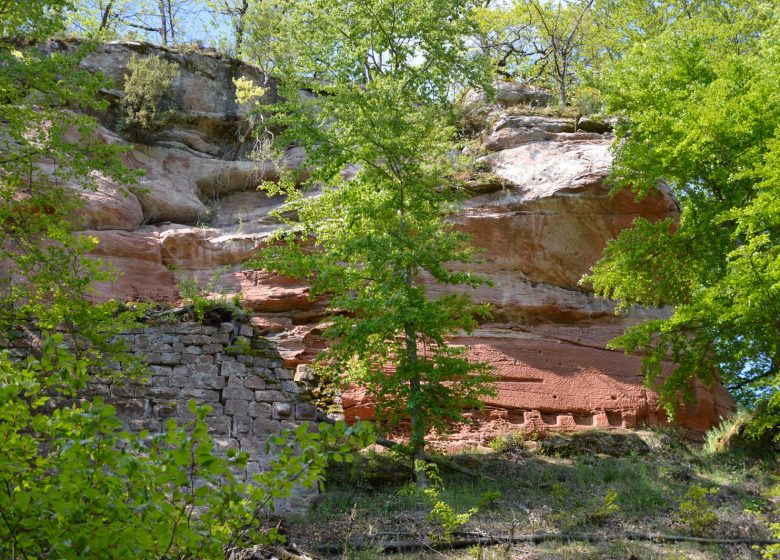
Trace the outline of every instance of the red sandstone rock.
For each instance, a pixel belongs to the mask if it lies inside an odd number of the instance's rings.
[[[457,227],[470,234],[483,255],[471,268],[494,282],[472,291],[474,298],[494,304],[494,323],[453,342],[469,346],[469,356],[491,362],[497,367],[499,393],[474,427],[464,426],[452,439],[453,445],[484,443],[489,437],[515,429],[545,430],[632,427],[663,422],[655,392],[643,388],[638,359],[605,350],[606,342],[643,317],[661,317],[669,310],[636,310],[629,319],[615,317],[612,303],[597,299],[578,282],[600,256],[606,242],[639,217],[655,220],[678,215],[676,201],[663,189],[637,201],[628,191],[611,196],[604,182],[611,166],[610,135],[574,131],[574,120],[493,113],[482,142],[492,152],[481,160],[500,181],[500,189],[472,197],[454,218]],[[324,346],[324,301],[312,300],[305,284],[269,273],[244,271],[242,265],[279,225],[271,213],[283,203],[256,190],[258,183],[278,177],[276,165],[241,159],[246,147],[234,144],[243,109],[234,104],[231,81],[236,69],[224,60],[209,58],[182,67],[183,107],[192,119],[163,134],[155,146],[138,145],[124,157],[129,165],[147,171],[130,196],[119,199],[123,186],[104,185],[92,195],[85,193],[84,223],[101,239],[95,254],[114,266],[121,276],[114,282],[96,285],[101,298],[177,300],[176,282],[188,277],[225,295],[239,294],[246,307],[257,315],[253,323],[275,341],[288,366],[310,362]],[[696,387],[697,405],[680,410],[677,421],[698,435],[734,406],[722,387]],[[105,70],[121,81],[134,45],[108,45],[98,49],[83,62],[86,67]],[[362,418],[372,415],[371,403],[360,393],[348,392],[343,396],[347,418]],[[542,93],[501,85],[502,99],[543,98]],[[124,142],[110,130],[114,116],[106,114],[99,135],[107,142]],[[304,163],[299,148],[288,153],[286,165],[298,168]],[[453,289],[423,278],[432,297]],[[471,102],[476,113],[485,101],[475,97]],[[199,221],[209,227],[188,227]],[[205,75],[191,69],[209,68]],[[213,154],[230,154],[225,160]]]

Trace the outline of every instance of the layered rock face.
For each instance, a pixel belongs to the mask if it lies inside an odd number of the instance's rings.
[[[470,109],[480,122],[480,148],[473,153],[478,170],[470,181],[474,195],[453,219],[482,251],[481,260],[472,267],[493,282],[472,292],[476,299],[494,304],[494,320],[470,335],[454,338],[453,343],[466,345],[470,356],[494,364],[498,378],[498,396],[490,401],[475,427],[466,427],[454,436],[453,443],[470,445],[507,431],[633,427],[663,422],[654,392],[644,388],[637,358],[604,349],[607,341],[633,322],[668,312],[663,310],[637,310],[630,317],[617,318],[612,303],[595,298],[579,281],[600,256],[606,242],[639,216],[655,221],[678,213],[674,197],[660,190],[637,202],[628,191],[611,197],[605,183],[611,161],[609,127],[590,122],[576,128],[574,119],[526,115],[511,103],[544,101],[543,97],[514,85],[498,96],[504,105],[486,108],[477,98]],[[124,156],[127,165],[147,171],[138,185],[126,186],[98,178],[96,191],[80,191],[86,202],[79,219],[84,231],[101,241],[94,254],[116,268],[118,280],[97,286],[98,297],[175,302],[180,281],[193,278],[210,291],[240,296],[257,329],[276,343],[288,367],[310,362],[324,346],[325,301],[311,300],[305,284],[262,272],[247,271],[243,264],[279,225],[269,214],[284,202],[255,189],[260,181],[278,177],[277,165],[247,160],[252,146],[243,141],[245,108],[235,103],[232,78],[247,77],[267,86],[266,101],[273,101],[276,88],[251,67],[207,54],[177,54],[140,44],[105,44],[84,60],[84,66],[114,76],[117,87],[105,94],[118,100],[128,61],[134,53],[157,54],[181,65],[174,88],[179,105],[187,118],[146,145],[137,144]],[[698,436],[734,405],[722,387],[697,388],[698,404],[682,411],[676,421]],[[371,405],[357,390],[344,394],[345,415],[349,418],[371,416]],[[108,142],[124,142],[115,131],[116,113],[102,114],[99,134]],[[299,166],[304,154],[293,148],[282,165]],[[428,283],[432,295],[451,289]]]

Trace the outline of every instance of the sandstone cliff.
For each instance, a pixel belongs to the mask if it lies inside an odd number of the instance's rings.
[[[596,298],[577,283],[599,257],[606,242],[639,216],[654,220],[677,214],[677,204],[670,194],[660,190],[638,202],[626,191],[611,197],[604,183],[611,162],[609,129],[598,123],[582,123],[576,131],[574,119],[526,115],[516,103],[543,102],[543,96],[514,85],[500,90],[498,107],[487,106],[477,98],[467,100],[481,143],[474,155],[481,170],[471,180],[474,193],[454,220],[484,252],[475,268],[494,284],[474,291],[475,298],[494,304],[494,321],[453,343],[468,345],[470,355],[496,365],[499,392],[477,424],[453,436],[454,443],[477,443],[499,433],[519,429],[576,429],[653,425],[665,420],[657,409],[657,394],[643,387],[637,358],[604,349],[607,341],[631,323],[664,310],[637,310],[628,318],[615,317],[613,304]],[[252,67],[208,53],[181,54],[137,43],[104,44],[84,60],[83,66],[112,76],[117,88],[104,92],[116,109],[128,61],[133,53],[158,54],[179,64],[180,73],[174,84],[176,102],[186,118],[148,144],[136,144],[124,157],[126,165],[146,171],[139,184],[125,187],[99,177],[97,191],[77,189],[86,202],[78,218],[81,229],[101,240],[95,254],[118,270],[118,280],[97,286],[99,297],[170,302],[178,299],[177,283],[192,277],[218,292],[239,294],[257,329],[276,342],[288,366],[310,362],[323,345],[324,302],[310,300],[305,284],[261,272],[244,271],[242,264],[278,226],[268,213],[283,203],[255,189],[259,181],[279,176],[275,164],[248,161],[243,136],[245,108],[235,102],[232,78],[247,77],[267,86],[266,102],[275,99],[275,86]],[[696,388],[698,403],[681,411],[676,420],[698,436],[734,405],[722,387]],[[356,390],[344,394],[345,413],[349,419],[371,415],[371,406]],[[116,110],[99,116],[101,124],[98,134],[107,142],[125,142],[116,131]],[[304,154],[294,148],[287,153],[283,165],[298,166]]]

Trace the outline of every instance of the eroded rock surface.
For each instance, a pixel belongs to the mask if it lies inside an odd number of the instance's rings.
[[[579,281],[600,256],[607,241],[640,216],[654,221],[678,214],[676,200],[661,189],[637,202],[629,191],[611,196],[605,182],[611,162],[609,126],[591,121],[579,128],[573,119],[523,115],[517,103],[544,104],[543,93],[518,86],[499,91],[500,107],[486,107],[484,98],[468,99],[485,123],[478,149],[472,151],[479,169],[471,180],[474,195],[453,219],[482,251],[482,259],[472,267],[493,282],[473,291],[474,297],[494,304],[494,320],[468,337],[457,337],[452,343],[466,345],[470,356],[495,365],[499,391],[475,426],[463,428],[451,438],[452,445],[475,445],[506,431],[633,427],[664,422],[655,393],[643,386],[638,359],[605,349],[606,342],[641,317],[664,315],[665,310],[636,310],[629,318],[616,318],[612,303],[595,298]],[[116,88],[106,93],[119,99],[126,64],[134,53],[160,54],[183,68],[174,88],[182,110],[188,117],[147,145],[134,145],[124,158],[128,166],[145,169],[147,175],[135,186],[100,183],[98,191],[84,192],[86,202],[80,224],[101,241],[95,253],[120,273],[115,283],[97,285],[98,297],[175,302],[178,283],[187,277],[226,295],[238,294],[252,314],[254,327],[276,343],[288,367],[310,362],[327,343],[322,334],[328,319],[323,301],[313,301],[305,284],[266,273],[245,270],[244,263],[279,226],[271,213],[284,202],[256,190],[258,182],[278,178],[276,165],[246,160],[250,147],[241,141],[244,109],[235,103],[232,77],[248,77],[268,86],[268,101],[275,95],[274,85],[249,66],[206,54],[177,54],[142,44],[106,44],[85,59],[85,67],[105,72],[116,79]],[[676,420],[698,436],[734,405],[722,388],[697,387],[698,404],[682,411]],[[344,411],[347,418],[370,417],[371,405],[358,390],[344,394]],[[124,142],[115,131],[116,114],[101,116],[105,141]],[[300,150],[291,150],[284,165],[299,166],[303,159]],[[431,295],[453,289],[427,282]]]

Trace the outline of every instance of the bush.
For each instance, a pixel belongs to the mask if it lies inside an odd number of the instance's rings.
[[[676,517],[679,522],[689,528],[692,534],[699,537],[706,536],[714,526],[718,519],[713,506],[708,499],[711,495],[717,493],[717,489],[707,489],[697,484],[693,484],[686,493],[680,502],[676,513]]]
[[[217,453],[205,423],[209,408],[189,404],[194,420],[180,426],[171,420],[162,434],[124,432],[112,406],[100,400],[72,399],[70,406],[53,402],[52,392],[60,399],[77,395],[75,388],[87,378],[91,361],[77,356],[64,346],[61,334],[46,338],[40,358],[31,358],[23,365],[13,363],[4,352],[0,357],[0,558],[48,558],[71,559],[223,558],[227,549],[252,543],[281,540],[275,530],[262,527],[258,513],[286,497],[299,485],[310,487],[318,482],[330,455],[346,453],[366,434],[344,426],[323,426],[319,433],[310,433],[306,424],[299,427],[292,442],[284,435],[271,438],[276,457],[267,471],[256,476],[248,485],[238,481],[233,471],[245,469],[248,454],[229,450],[225,456]],[[327,453],[321,445],[335,441],[341,446]]]
[[[119,129],[128,133],[136,139],[144,139],[156,132],[162,130],[176,120],[178,114],[171,96],[171,86],[178,73],[177,65],[166,61],[158,56],[141,57],[133,56],[128,65],[130,73],[126,75],[124,90],[126,96],[122,99]]]

